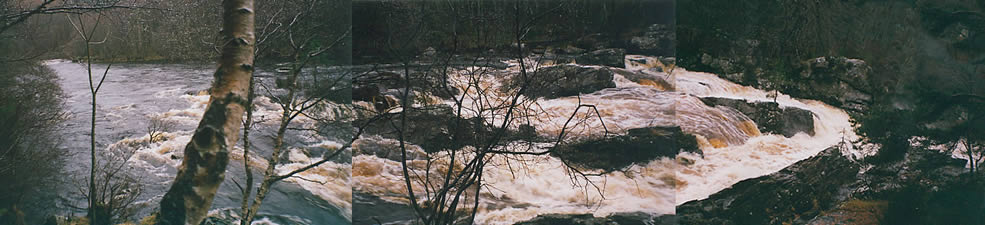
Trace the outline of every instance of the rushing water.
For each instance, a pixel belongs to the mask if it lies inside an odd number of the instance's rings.
[[[663,66],[654,58],[639,56],[627,56],[628,72],[649,74],[653,79],[663,79],[673,87],[660,86],[655,82],[633,82],[620,75],[615,76],[617,87],[579,96],[537,101],[533,106],[544,114],[531,122],[542,135],[556,135],[574,109],[580,104],[594,104],[598,109],[607,130],[618,133],[634,128],[656,126],[680,126],[685,132],[696,135],[704,155],[685,153],[675,159],[663,158],[640,164],[599,177],[589,177],[600,189],[572,180],[567,169],[560,160],[551,156],[522,156],[511,159],[514,164],[502,157],[494,158],[484,173],[483,183],[492,187],[487,189],[477,217],[477,224],[510,224],[548,213],[592,213],[599,217],[619,212],[645,212],[655,214],[672,214],[676,205],[692,200],[702,199],[742,180],[774,172],[817,153],[844,140],[854,140],[849,117],[844,111],[817,101],[795,99],[782,94],[775,100],[783,107],[797,107],[814,112],[815,136],[801,133],[789,138],[780,135],[762,134],[750,119],[734,110],[707,106],[698,97],[719,97],[757,101],[773,101],[766,92],[726,81],[712,74],[693,72],[677,67],[670,75],[653,68]],[[353,158],[354,189],[361,195],[356,199],[371,207],[394,208],[391,204],[406,204],[400,162],[371,155],[358,155]],[[604,125],[598,120],[587,120],[572,135],[590,136]],[[412,212],[394,212],[379,216],[392,223],[407,223]],[[424,160],[409,160],[412,171],[424,173]],[[394,144],[395,140],[372,137],[366,141]],[[498,83],[495,79],[487,79],[487,89],[494,90]],[[494,93],[492,102],[505,100],[503,93]],[[412,147],[413,154],[423,154],[419,148]],[[469,68],[459,72],[465,74],[478,68]],[[452,77],[452,83],[468,79]],[[466,97],[465,109],[473,104]]]
[[[127,164],[127,171],[133,173],[143,185],[143,192],[137,200],[137,220],[154,210],[173,179],[183,150],[207,105],[208,97],[204,92],[211,84],[215,65],[167,64],[124,64],[112,66],[98,94],[97,106],[97,151],[108,151],[109,146],[148,142],[148,117],[155,116],[176,122],[175,130],[162,134],[167,140],[140,146]],[[265,200],[258,220],[276,224],[351,224],[351,190],[349,186],[349,159],[339,159],[298,175],[304,179],[292,178],[276,184]],[[74,210],[70,206],[86,207],[85,200],[76,194],[76,183],[85,184],[89,166],[89,126],[91,110],[88,78],[84,65],[66,61],[54,60],[45,63],[61,77],[60,83],[67,96],[66,104],[70,118],[62,129],[66,140],[65,149],[69,158],[62,196],[64,200],[60,210],[63,215],[84,215],[84,211]],[[237,146],[233,151],[226,177],[214,201],[212,215],[234,220],[238,211],[241,195],[234,180],[243,183],[245,179],[241,148]],[[260,175],[266,164],[263,156],[271,154],[273,129],[280,112],[279,107],[266,98],[258,98],[256,116],[267,119],[251,137],[255,146],[251,151],[251,164],[255,174]],[[312,132],[289,132],[285,140],[291,148],[289,161],[277,170],[285,170],[318,160],[317,156],[310,156],[305,152],[339,148],[338,137],[322,137]],[[257,74],[261,82],[272,83],[272,73],[259,70]],[[101,74],[106,65],[93,65],[94,74]],[[310,126],[312,122],[301,117],[298,123]]]
[[[544,114],[530,121],[542,135],[557,135],[566,119],[579,104],[594,104],[603,120],[585,120],[578,129],[569,131],[575,138],[596,135],[602,126],[612,133],[622,133],[631,128],[658,126],[679,126],[686,132],[697,136],[704,155],[685,153],[675,158],[662,158],[590,179],[599,189],[569,177],[569,171],[559,159],[548,155],[493,159],[484,173],[483,199],[477,219],[478,224],[510,224],[548,213],[590,213],[600,216],[621,212],[673,213],[675,206],[687,201],[705,198],[742,180],[774,172],[842,141],[855,139],[847,113],[817,101],[796,99],[780,94],[776,100],[782,107],[796,107],[814,112],[815,136],[802,133],[789,138],[760,132],[749,118],[734,110],[704,105],[699,97],[719,97],[757,101],[773,101],[764,91],[731,83],[712,74],[676,69],[670,74],[654,69],[661,66],[655,58],[628,55],[626,70],[666,81],[670,86],[647,82],[633,82],[620,75],[615,75],[616,87],[578,96],[537,101],[529,106]],[[178,122],[177,129],[164,134],[167,140],[141,146],[128,164],[145,186],[138,203],[140,217],[153,210],[174,176],[181,152],[209,100],[203,91],[212,81],[212,65],[125,64],[113,66],[100,92],[97,113],[98,149],[147,141],[148,116],[159,116]],[[371,155],[356,155],[350,160],[333,161],[275,186],[261,210],[262,220],[280,224],[343,224],[352,222],[352,201],[369,206],[370,214],[379,215],[384,222],[405,223],[414,217],[406,208],[406,191],[399,162]],[[66,150],[71,158],[66,183],[81,181],[88,171],[89,88],[84,66],[64,61],[50,61],[46,64],[60,75],[71,119],[65,124]],[[281,172],[318,159],[308,152],[340,148],[340,137],[328,137],[298,131],[286,137],[292,147],[286,164],[280,167]],[[233,218],[241,196],[233,180],[242,181],[245,173],[240,149],[236,148],[226,178],[215,201],[213,215]],[[250,161],[253,168],[264,168],[267,162],[259,156],[270,154],[272,129],[280,112],[276,104],[265,98],[259,98],[256,116],[268,118],[253,139],[257,147]],[[366,136],[353,145],[356,149],[367,146],[394,145],[397,141],[375,136]],[[68,184],[64,214],[83,214],[66,205],[84,206],[83,200],[70,192],[76,188]],[[423,172],[425,160],[412,160],[408,163],[416,172]],[[484,85],[492,91],[501,84],[491,77]],[[270,74],[260,70],[261,82],[271,83]],[[506,95],[493,92],[492,101],[504,101]],[[420,148],[411,146],[414,155],[424,155]],[[301,117],[299,124],[310,126],[312,121]],[[467,82],[463,77],[452,77],[453,82]],[[466,102],[466,109],[478,103]],[[106,65],[97,65],[94,70],[99,71]]]

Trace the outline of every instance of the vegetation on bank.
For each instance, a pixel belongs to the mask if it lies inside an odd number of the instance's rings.
[[[985,1],[864,1],[790,1],[781,3],[746,1],[703,1],[683,0],[678,2],[678,64],[689,69],[713,72],[724,75],[736,74],[742,77],[736,80],[745,84],[783,91],[796,86],[813,86],[802,78],[804,67],[800,66],[805,60],[828,56],[839,56],[862,60],[872,68],[868,76],[849,85],[865,85],[857,89],[872,97],[866,111],[853,115],[859,127],[857,131],[873,143],[881,144],[884,151],[876,159],[898,158],[907,150],[913,137],[924,137],[928,145],[967,142],[972,151],[981,151],[984,134],[977,128],[983,125],[985,98],[985,35],[981,30],[985,29]],[[791,90],[790,94],[800,98],[810,94]],[[939,124],[946,120],[953,124]]]
[[[888,206],[880,206],[881,224],[979,224],[982,219],[975,216],[985,214],[980,193],[985,193],[985,173],[979,171],[985,149],[985,31],[985,1],[944,0],[878,1],[799,0],[778,2],[711,0],[713,1],[679,0],[678,5],[678,64],[691,70],[712,72],[744,84],[787,93],[795,97],[817,99],[839,106],[833,99],[856,93],[871,99],[851,113],[858,132],[863,138],[858,145],[875,144],[879,151],[864,162],[882,173],[868,172],[874,176],[897,177],[876,184],[902,188],[889,190],[878,196],[869,196],[862,201],[888,201]],[[830,91],[838,86],[824,86],[803,77],[812,67],[802,66],[819,57],[859,59],[872,69],[861,79],[847,80],[845,76],[829,76],[850,87],[854,92]],[[912,165],[917,170],[935,171],[947,161],[913,156],[931,153],[948,159],[952,156],[965,158],[967,167],[960,176],[948,173],[924,175],[911,179],[900,170],[900,165]],[[848,201],[839,210],[849,210],[856,202]]]

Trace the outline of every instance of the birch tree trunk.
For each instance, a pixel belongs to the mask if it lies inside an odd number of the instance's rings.
[[[253,70],[255,36],[254,31],[254,0],[223,0],[223,46],[220,58],[220,65],[214,75],[215,80],[210,91],[210,102],[191,140],[186,146],[183,159],[174,182],[161,201],[159,218],[156,224],[163,225],[174,225],[179,224],[198,225],[207,215],[216,192],[224,178],[224,174],[229,161],[229,149],[236,144],[241,126],[246,102],[249,83]]]

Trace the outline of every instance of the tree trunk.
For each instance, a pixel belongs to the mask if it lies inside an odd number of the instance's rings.
[[[254,0],[223,0],[223,45],[219,67],[214,75],[215,80],[210,91],[210,102],[191,140],[186,146],[182,163],[172,185],[161,201],[160,216],[156,224],[163,225],[181,224],[198,225],[207,215],[216,192],[224,178],[224,174],[229,161],[228,149],[236,144],[242,123],[242,118],[247,100],[247,92],[253,68],[255,42],[254,29]]]

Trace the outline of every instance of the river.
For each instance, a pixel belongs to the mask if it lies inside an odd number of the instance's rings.
[[[204,110],[209,98],[204,91],[212,83],[215,64],[113,64],[110,69],[105,81],[98,94],[96,123],[97,151],[109,151],[111,146],[124,146],[131,143],[146,143],[148,139],[148,125],[151,115],[175,122],[175,128],[163,134],[165,141],[141,145],[127,163],[124,170],[134,175],[142,185],[142,192],[135,204],[135,220],[147,216],[154,210],[176,174],[181,154]],[[304,179],[292,178],[276,184],[264,202],[256,223],[265,222],[272,224],[349,224],[351,220],[351,190],[349,186],[349,169],[351,164],[347,156],[327,163],[301,175]],[[58,210],[61,215],[84,215],[85,211],[72,208],[86,206],[84,198],[77,194],[78,184],[84,184],[89,172],[89,127],[91,110],[88,78],[84,65],[62,60],[51,60],[44,63],[58,74],[62,88],[66,94],[66,109],[70,117],[62,129],[67,160]],[[224,181],[217,194],[210,215],[234,221],[238,212],[241,195],[234,180],[243,183],[245,179],[241,145],[232,151],[232,158]],[[262,156],[270,155],[275,124],[280,114],[279,107],[266,98],[258,98],[256,116],[267,119],[251,137],[254,146],[251,153],[254,174],[261,175],[266,163]],[[289,132],[285,141],[291,148],[290,160],[283,168],[295,167],[318,158],[307,153],[337,148],[341,137],[322,137],[314,132]],[[261,68],[256,72],[260,82],[272,85],[274,73]],[[93,74],[100,75],[107,64],[93,65]],[[313,123],[302,118],[298,120],[302,125]]]
[[[691,200],[702,199],[742,180],[772,173],[841,142],[856,140],[846,112],[818,101],[792,98],[781,93],[775,100],[781,107],[797,107],[814,113],[814,135],[800,133],[790,137],[761,133],[749,118],[726,109],[708,106],[700,101],[700,97],[718,97],[756,101],[774,101],[765,91],[732,83],[715,75],[676,68],[672,73],[658,72],[656,57],[627,56],[627,71],[647,74],[670,81],[672,87],[633,82],[621,75],[615,74],[616,87],[574,97],[540,100],[535,104],[546,114],[542,119],[530,121],[542,135],[557,134],[564,120],[578,104],[592,104],[598,107],[606,128],[612,133],[622,133],[629,129],[653,126],[679,126],[687,133],[696,135],[703,154],[682,153],[675,158],[661,158],[590,179],[601,188],[589,191],[584,184],[574,185],[567,169],[559,159],[549,155],[512,158],[525,162],[519,172],[505,166],[510,159],[494,158],[485,173],[483,183],[490,187],[477,216],[477,224],[510,224],[548,213],[590,213],[600,217],[621,212],[643,212],[655,215],[674,213],[675,206]],[[208,101],[204,91],[212,82],[213,65],[177,64],[125,64],[113,65],[99,94],[97,114],[98,149],[105,151],[109,146],[146,141],[148,116],[161,116],[178,122],[177,129],[166,134],[167,140],[141,147],[128,164],[130,172],[136,174],[145,186],[138,202],[138,216],[148,215],[155,207],[175,174],[180,154]],[[357,216],[374,215],[389,223],[408,223],[414,216],[404,207],[406,195],[399,162],[371,155],[355,155],[350,159],[338,159],[302,176],[306,179],[292,179],[274,186],[261,211],[261,220],[281,224],[344,224],[353,222],[352,200],[358,205]],[[71,117],[65,125],[66,151],[72,159],[67,167],[66,183],[72,183],[84,178],[88,171],[89,88],[84,66],[66,61],[47,61],[47,65],[58,73],[62,87],[68,94],[66,104]],[[288,167],[295,167],[318,158],[308,153],[338,148],[342,137],[324,137],[314,133],[294,132],[286,139],[293,146]],[[234,157],[213,206],[213,215],[234,218],[241,197],[233,180],[242,181],[245,174],[240,157]],[[262,124],[259,135],[253,135],[256,145],[255,168],[266,164],[259,156],[270,153],[272,129],[273,120]],[[280,111],[269,99],[261,98],[257,100],[259,117],[276,118]],[[76,195],[65,194],[66,203],[84,207],[84,201]],[[598,131],[602,124],[597,121],[584,121],[584,131]],[[272,84],[273,72],[257,71],[261,82]],[[361,141],[385,143],[395,141],[367,135]],[[85,212],[62,206],[63,213],[80,215]],[[507,61],[508,70],[516,70],[515,63]],[[488,89],[495,90],[498,83],[490,81]],[[361,218],[356,218],[357,224],[372,223]],[[96,65],[93,70],[101,72],[105,65]],[[76,187],[66,184],[66,194]],[[241,150],[233,149],[233,155],[241,154]],[[299,123],[312,123],[303,119]]]
[[[703,154],[683,153],[674,158],[661,158],[598,177],[589,177],[599,188],[571,179],[570,172],[561,160],[551,155],[495,157],[484,172],[483,184],[488,186],[477,216],[476,224],[511,224],[549,213],[609,215],[622,212],[642,212],[654,215],[673,214],[675,206],[691,200],[703,199],[742,180],[772,173],[845,140],[855,140],[848,114],[840,109],[814,100],[795,99],[781,93],[776,99],[781,107],[794,107],[808,110],[814,114],[814,135],[800,133],[790,137],[774,134],[762,134],[751,119],[733,110],[705,105],[699,97],[720,97],[753,101],[775,101],[764,91],[733,83],[708,73],[694,72],[678,67],[671,73],[660,72],[657,67],[668,68],[653,57],[629,55],[626,61],[626,70],[635,73],[643,73],[668,81],[672,87],[632,81],[616,73],[614,80],[617,86],[574,97],[536,100],[536,105],[543,114],[530,122],[542,136],[555,136],[578,104],[592,104],[598,108],[606,129],[617,134],[632,128],[656,126],[679,126],[687,133],[696,135]],[[405,210],[391,210],[407,202],[400,162],[372,155],[355,155],[353,161],[353,175],[357,208],[389,224],[409,224],[414,212]],[[602,121],[588,120],[573,135],[591,135],[603,129]],[[468,80],[463,76],[476,68],[465,68],[455,73],[451,80]],[[498,90],[496,78],[488,78],[487,90]],[[492,104],[507,99],[504,93],[496,93]],[[513,73],[517,72],[517,61],[506,61]],[[373,136],[365,140],[377,142],[395,142]],[[425,165],[424,160],[410,160],[407,165]],[[427,169],[414,167],[411,171],[421,175]],[[356,218],[356,224],[370,224],[375,222]]]

